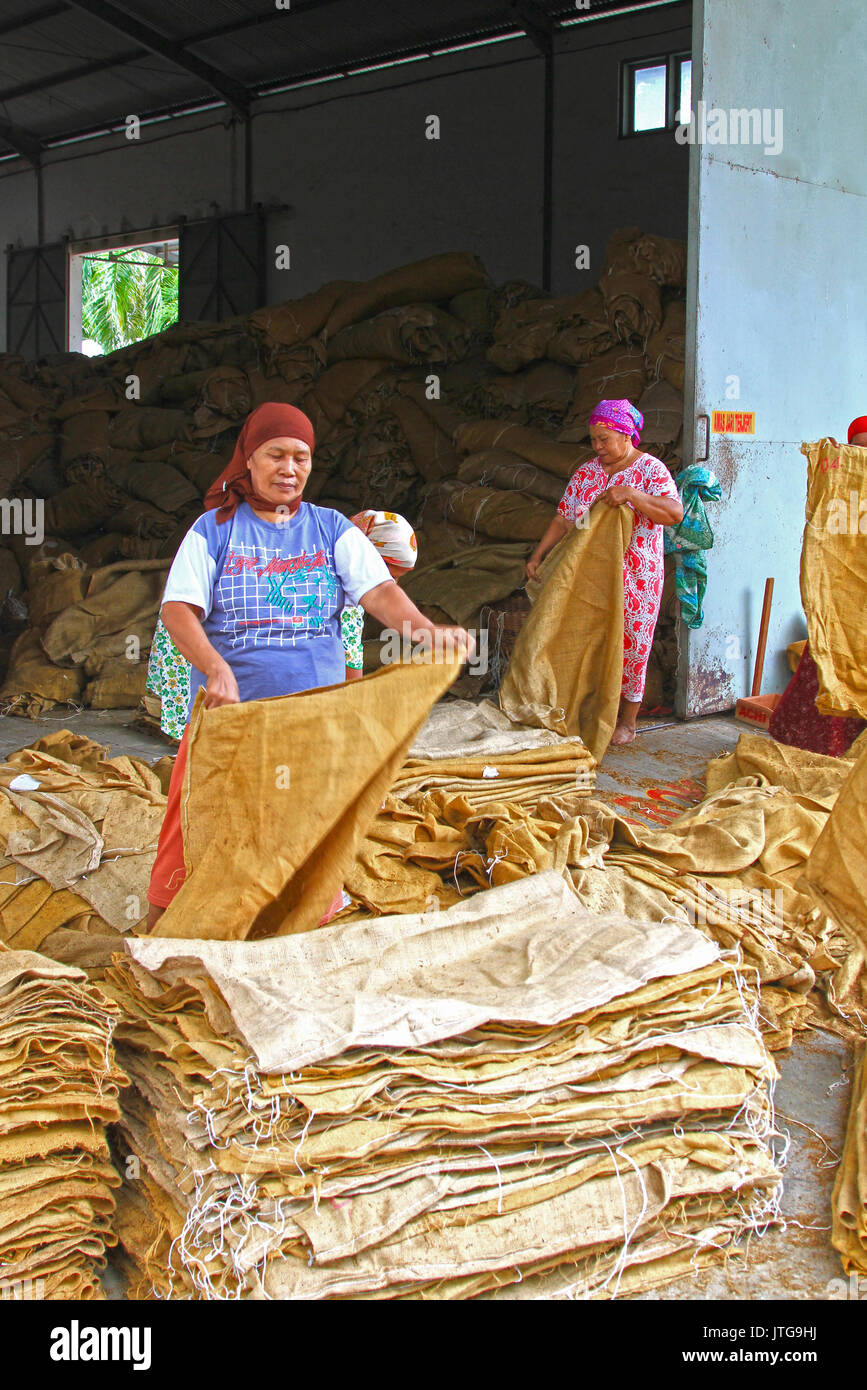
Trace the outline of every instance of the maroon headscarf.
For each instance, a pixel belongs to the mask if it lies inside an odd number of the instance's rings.
[[[204,501],[205,510],[218,509],[217,522],[221,524],[228,520],[242,501],[247,501],[263,510],[274,510],[274,504],[257,496],[253,489],[252,477],[246,461],[257,448],[272,439],[285,437],[299,439],[308,445],[312,454],[315,442],[314,428],[309,418],[300,410],[290,404],[265,402],[248,415],[240,431],[231,460],[206,493]]]

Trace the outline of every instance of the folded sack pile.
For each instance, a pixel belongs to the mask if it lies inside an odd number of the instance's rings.
[[[583,909],[561,877],[551,872],[485,892],[446,912],[333,925],[316,932],[256,942],[131,939],[104,986],[123,1011],[118,1056],[134,1083],[125,1096],[117,1138],[123,1154],[140,1160],[141,1181],[124,1185],[119,1208],[119,1238],[139,1276],[131,1296],[294,1298],[467,1298],[555,1268],[564,1271],[561,1293],[602,1298],[645,1290],[735,1251],[740,1237],[774,1220],[779,1192],[771,1100],[774,1065],[762,1044],[743,984],[712,942],[689,926],[594,915]]]
[[[104,1126],[119,1120],[118,1092],[128,1081],[115,1065],[111,1044],[116,1012],[76,968],[65,967],[31,951],[11,951],[0,945],[0,1290],[5,1298],[69,1299],[102,1298],[98,1272],[105,1264],[105,1249],[116,1244],[113,1226],[115,1191],[122,1182],[109,1157]]]

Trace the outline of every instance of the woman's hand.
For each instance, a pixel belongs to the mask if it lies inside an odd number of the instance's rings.
[[[613,507],[622,505],[633,502],[635,493],[634,489],[628,486],[622,485],[617,485],[607,489],[601,494],[602,498],[608,506]]]
[[[527,560],[525,568],[527,578],[534,581],[537,577],[537,573],[541,560],[535,553]]]
[[[226,662],[221,660],[218,664],[214,665],[208,676],[203,702],[205,708],[214,708],[241,702],[238,685],[232,669]]]
[[[448,652],[453,652],[463,662],[472,662],[476,652],[476,644],[473,635],[462,627],[434,625],[432,631],[435,651],[438,640]]]

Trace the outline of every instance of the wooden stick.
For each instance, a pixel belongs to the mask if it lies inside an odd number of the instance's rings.
[[[769,625],[770,614],[774,585],[774,579],[769,577],[766,581],[753,677],[751,696],[756,696],[760,693]]]

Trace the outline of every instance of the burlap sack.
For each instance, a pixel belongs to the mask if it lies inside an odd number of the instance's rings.
[[[327,340],[328,363],[349,359],[383,358],[400,363],[444,364],[464,358],[470,346],[472,335],[467,325],[432,304],[412,304],[399,308],[388,310],[358,324],[348,326]]]
[[[40,641],[39,635],[34,629],[27,629],[17,639],[12,649],[8,670],[0,692],[0,702],[3,706],[12,705],[8,712],[26,714],[33,718],[56,703],[78,702],[84,683],[83,673],[76,669],[60,669],[48,659]]]
[[[112,520],[123,499],[123,493],[107,476],[91,478],[88,482],[75,482],[47,501],[45,508],[45,528],[51,534],[63,537],[74,537],[83,535]]]
[[[158,924],[156,935],[231,940],[306,932],[316,927],[353,862],[359,844],[432,705],[454,681],[461,668],[452,660],[391,666],[364,679],[310,692],[206,710],[198,696],[191,723],[189,754],[181,801],[181,817],[188,878]],[[317,757],[298,755],[315,745]]]
[[[574,471],[592,456],[592,451],[568,442],[553,441],[538,430],[516,424],[485,420],[468,422],[458,427],[454,436],[457,452],[462,455],[475,454],[487,449],[505,449],[527,460],[543,470],[563,479],[569,479]]]
[[[92,680],[113,668],[112,664],[121,658],[128,663],[134,664],[147,655],[151,646],[156,622],[156,615],[149,615],[143,619],[125,626],[123,630],[93,639],[83,663],[83,668],[88,680]]]
[[[539,541],[552,520],[553,510],[550,505],[531,495],[485,487],[462,486],[457,483],[449,493],[447,515],[476,533],[496,539],[510,541]]]
[[[45,626],[54,616],[83,597],[87,580],[87,572],[77,559],[70,555],[61,555],[55,560],[44,560],[32,566],[28,578],[28,606],[31,623],[37,627]]]
[[[301,299],[287,301],[277,305],[265,306],[248,317],[247,322],[251,329],[272,343],[288,346],[307,340],[320,333],[337,302],[347,294],[360,288],[357,281],[334,280],[327,283]]]
[[[46,429],[43,422],[36,417],[23,420],[21,424],[0,431],[0,487],[3,495],[8,495],[18,480],[28,474],[32,468],[47,461],[54,461],[57,453],[57,436]]]
[[[661,326],[663,315],[660,293],[657,283],[647,275],[636,272],[616,272],[602,277],[600,287],[604,298],[609,325],[614,336],[625,343],[637,338],[642,344]]]
[[[623,667],[623,560],[632,532],[632,514],[630,508],[602,506],[591,508],[587,527],[575,528],[548,556],[538,572],[542,587],[521,630],[499,696],[500,708],[517,722],[579,736],[597,759],[602,758],[617,722]]]
[[[665,307],[662,325],[648,340],[646,351],[652,375],[661,375],[678,391],[683,392],[685,349],[685,300],[671,300]]]
[[[807,622],[809,649],[818,669],[819,690],[816,705],[820,713],[867,718],[867,663],[863,657],[867,646],[867,542],[867,503],[865,499],[865,451],[859,447],[834,445],[828,438],[800,447],[808,462],[806,521],[802,545],[800,573],[801,596]]]
[[[121,657],[103,661],[99,676],[87,684],[84,691],[84,703],[95,709],[137,708],[145,693],[148,664],[146,660],[134,662]]]
[[[167,560],[119,562],[90,574],[86,597],[57,616],[43,635],[43,648],[52,661],[79,663],[85,660],[95,640],[111,633],[129,633],[139,624],[157,614],[169,565]]]
[[[323,441],[337,423],[341,420],[353,398],[375,378],[392,366],[386,359],[366,360],[354,359],[336,363],[330,367],[318,378],[310,392],[304,397],[301,407],[311,420],[315,429],[317,444]]]
[[[431,563],[422,560],[417,568],[402,581],[402,587],[422,611],[432,617],[434,609],[447,615],[445,621],[462,624],[473,622],[483,606],[501,600],[523,583],[528,547],[525,543],[500,543],[496,544],[480,544]],[[425,553],[420,545],[420,556]]]
[[[461,402],[467,413],[489,418],[508,419],[527,425],[549,426],[561,423],[571,403],[575,387],[575,374],[562,365],[544,361],[521,372],[488,378],[473,386],[462,398]]]
[[[587,357],[567,355],[567,344],[585,344],[581,351],[593,355],[588,345],[601,333],[610,341],[603,300],[595,287],[578,295],[552,299],[524,299],[513,306],[504,308],[494,328],[494,342],[487,352],[488,360],[503,371],[513,372],[523,366],[548,356],[554,360],[574,363]]]
[[[188,418],[183,411],[146,406],[132,402],[111,417],[108,433],[108,442],[113,447],[132,451],[147,450],[163,444],[172,443],[183,436]]]
[[[484,287],[486,275],[482,262],[471,252],[436,255],[385,273],[349,291],[339,299],[329,315],[324,331],[326,340],[330,341],[344,327],[357,323],[391,307],[414,303],[428,303],[447,300],[466,290]]]
[[[686,283],[687,242],[648,234],[633,242],[630,249],[632,261],[639,273],[648,274],[658,285],[673,288],[684,288]]]
[[[165,462],[150,460],[144,462],[128,457],[123,459],[112,457],[110,466],[112,481],[133,497],[149,503],[166,513],[175,513],[191,503],[199,503],[201,495],[197,487],[176,468]]]
[[[0,600],[9,594],[19,595],[23,587],[20,568],[13,552],[5,547],[0,547]]]
[[[826,824],[810,853],[804,873],[804,885],[819,905],[846,934],[867,959],[867,917],[864,912],[867,899],[867,745],[850,771]]]
[[[108,456],[110,415],[107,411],[91,410],[70,415],[63,423],[60,438],[59,456],[61,465],[65,467],[81,456],[97,457],[106,460]]]
[[[398,421],[411,452],[414,466],[427,483],[437,482],[441,478],[454,475],[457,470],[458,460],[450,435],[436,423],[433,415],[423,410],[413,398],[398,393],[390,400],[390,411]]]
[[[589,415],[600,400],[626,398],[635,404],[641,398],[646,382],[646,366],[643,353],[636,348],[619,347],[598,357],[578,370],[578,383],[574,399],[559,436],[560,441],[577,441],[587,438]]]
[[[457,478],[462,482],[522,491],[557,506],[565,489],[565,482],[506,449],[488,449],[469,456],[463,460],[457,470]]]
[[[682,431],[683,415],[683,395],[664,379],[655,382],[646,388],[637,403],[638,408],[644,417],[644,425],[641,432],[642,447],[670,445],[677,441]]]

